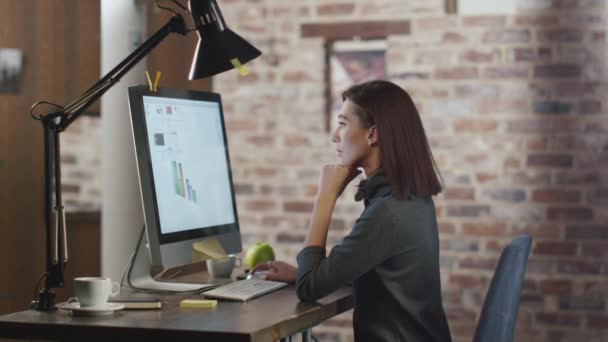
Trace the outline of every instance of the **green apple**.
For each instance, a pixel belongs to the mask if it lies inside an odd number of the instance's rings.
[[[275,261],[275,256],[272,247],[266,243],[260,242],[251,246],[247,251],[245,258],[246,263],[248,268],[251,269],[260,263],[268,261]]]

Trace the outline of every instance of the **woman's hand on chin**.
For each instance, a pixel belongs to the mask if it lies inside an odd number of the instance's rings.
[[[347,185],[362,172],[352,165],[347,165],[329,164],[323,166],[319,181],[318,195],[322,196],[323,195],[335,196],[336,198],[340,196]]]

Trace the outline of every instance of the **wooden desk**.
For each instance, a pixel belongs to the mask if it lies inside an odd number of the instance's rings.
[[[198,309],[180,310],[179,301],[185,298],[202,298],[197,295],[181,295],[161,296],[164,307],[160,310],[122,310],[108,316],[86,317],[73,317],[64,311],[52,312],[41,312],[30,310],[0,316],[0,338],[34,339],[70,341],[110,341],[117,338],[121,340],[138,340],[151,339],[177,341],[201,340],[210,341],[275,341],[299,333],[320,323],[327,319],[353,308],[352,292],[350,288],[341,289],[314,303],[306,303],[298,301],[293,285],[252,300],[247,303],[220,301],[214,310]]]

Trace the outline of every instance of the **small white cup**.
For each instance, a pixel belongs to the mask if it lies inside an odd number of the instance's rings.
[[[242,263],[240,258],[236,255],[230,254],[226,258],[218,259],[210,259],[206,260],[207,269],[210,275],[214,278],[230,278],[232,273],[233,269],[240,267]]]
[[[74,289],[75,295],[81,307],[103,306],[106,305],[110,295],[117,296],[120,294],[120,284],[116,282],[112,282],[110,278],[98,277],[78,277],[74,279]]]

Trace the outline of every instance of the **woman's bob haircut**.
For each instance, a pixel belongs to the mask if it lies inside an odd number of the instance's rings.
[[[398,198],[403,199],[412,195],[418,197],[429,197],[438,194],[441,190],[440,175],[430,149],[419,114],[409,94],[396,84],[386,81],[376,80],[354,85],[343,92],[342,97],[344,101],[348,100],[359,107],[355,113],[365,129],[376,125],[381,163],[394,190],[394,195]]]

